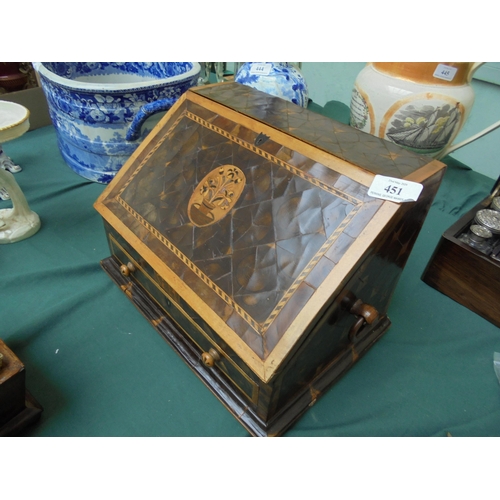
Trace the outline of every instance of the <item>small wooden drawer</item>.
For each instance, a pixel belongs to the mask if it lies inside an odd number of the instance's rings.
[[[176,324],[193,343],[197,349],[200,364],[208,370],[215,371],[219,370],[255,405],[257,404],[259,387],[230,357],[227,346],[222,347],[223,343],[212,331],[212,336],[208,336],[208,330],[201,329],[196,319],[186,313],[185,309],[179,306],[180,298],[150,267],[136,252],[129,248],[125,249],[126,242],[118,243],[119,236],[114,236],[110,230],[109,235],[109,242],[112,253],[118,263],[120,271],[128,283],[121,286],[127,295],[133,294],[131,284],[136,283],[155,301],[168,317],[174,320]],[[160,317],[150,322],[156,327],[160,324],[164,317]],[[213,365],[208,361],[213,358]]]

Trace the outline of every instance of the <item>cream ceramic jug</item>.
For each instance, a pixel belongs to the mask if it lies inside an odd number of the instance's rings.
[[[475,70],[483,63],[428,63],[401,62],[397,63],[369,63],[357,76],[353,89],[350,108],[350,123],[353,127],[393,142],[417,153],[439,158],[467,144],[500,126],[500,121],[485,129],[467,140],[452,146],[453,141],[466,121],[474,102],[474,91],[470,83]]]

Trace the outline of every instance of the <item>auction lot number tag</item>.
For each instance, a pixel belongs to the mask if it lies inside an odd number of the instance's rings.
[[[253,74],[265,75],[269,75],[272,69],[272,64],[268,63],[252,63],[251,66],[250,73]]]
[[[457,68],[449,66],[442,64],[438,64],[433,75],[436,79],[437,78],[448,81],[453,81],[454,77],[457,72]]]
[[[423,185],[415,182],[380,175],[376,175],[368,191],[368,195],[374,197],[395,202],[404,202],[417,201],[418,198],[423,188]]]

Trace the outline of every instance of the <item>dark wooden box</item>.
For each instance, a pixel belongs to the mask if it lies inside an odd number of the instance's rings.
[[[390,322],[386,314],[392,294],[444,173],[444,165],[275,97],[233,82],[191,89],[173,106],[94,204],[103,218],[112,256],[102,262],[103,268],[200,378],[254,436],[280,435],[389,328]],[[376,173],[422,183],[424,189],[416,202],[396,203],[371,197],[367,193]]]
[[[0,436],[17,436],[25,427],[34,423],[40,418],[43,409],[26,389],[25,384],[25,369],[24,365],[21,361],[7,346],[0,338],[0,353],[1,357],[0,376]]]
[[[475,216],[478,211],[489,207],[493,198],[499,195],[500,189],[500,178],[491,192],[487,197],[465,214],[443,234],[422,276],[424,282],[481,316],[500,328],[500,262],[459,240],[460,235],[466,232],[474,221]]]

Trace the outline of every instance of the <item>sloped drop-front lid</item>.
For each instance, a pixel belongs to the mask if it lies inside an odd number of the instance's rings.
[[[349,271],[397,209],[397,205],[369,197],[367,191],[373,174],[267,124],[189,91],[164,118],[107,188],[96,204],[96,209],[140,254],[155,270],[244,361],[261,379],[268,380],[300,337],[312,326]]]

